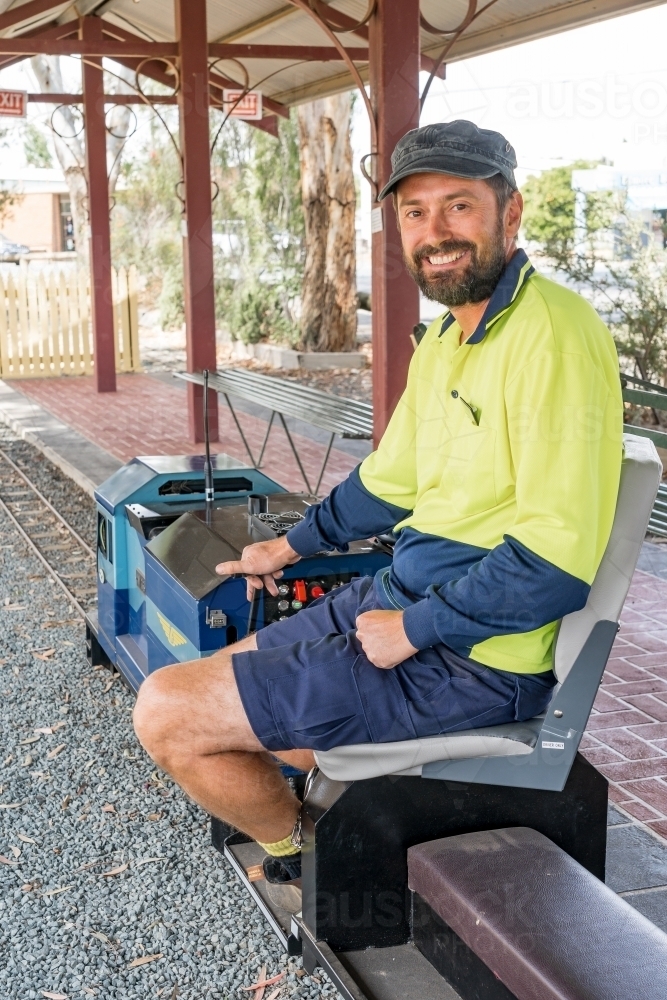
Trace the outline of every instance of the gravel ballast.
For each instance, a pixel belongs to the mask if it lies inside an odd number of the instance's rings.
[[[0,851],[0,997],[4,1000],[25,1000],[50,996],[119,998],[126,1000],[252,997],[239,989],[256,982],[262,965],[270,977],[285,971],[278,997],[337,997],[335,989],[319,971],[316,978],[304,974],[299,961],[290,959],[223,857],[211,846],[208,819],[148,758],[134,736],[131,719],[134,696],[106,670],[90,668],[85,658],[84,631],[66,598],[28,548],[4,513],[0,511]],[[25,470],[55,505],[83,504],[81,492],[62,477],[59,503],[48,493],[47,479]],[[21,443],[22,456],[32,447]]]

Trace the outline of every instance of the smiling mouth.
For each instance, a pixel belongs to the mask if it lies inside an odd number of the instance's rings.
[[[435,266],[453,263],[462,258],[469,250],[465,249],[448,254],[431,255],[426,258],[430,264]]]

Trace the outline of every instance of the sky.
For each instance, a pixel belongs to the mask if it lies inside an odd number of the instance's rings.
[[[420,124],[467,118],[482,127],[501,131],[516,149],[519,166],[516,177],[520,185],[529,174],[578,159],[609,160],[621,170],[667,169],[667,4],[448,65],[446,81],[434,80]],[[369,149],[368,128],[362,101],[356,101],[353,136],[356,162]],[[362,189],[362,199],[371,206],[368,191]]]

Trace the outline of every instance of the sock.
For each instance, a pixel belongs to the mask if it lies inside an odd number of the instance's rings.
[[[292,834],[290,833],[287,837],[277,842],[267,844],[258,842],[259,846],[268,854],[274,857],[283,857],[295,855],[300,853],[300,848],[293,845],[291,841]]]

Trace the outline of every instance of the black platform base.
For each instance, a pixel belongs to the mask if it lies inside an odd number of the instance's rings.
[[[349,783],[332,782],[320,772],[312,784],[303,808],[303,920],[314,940],[326,941],[334,951],[401,945],[410,939],[410,896],[407,883],[407,847],[451,835],[512,826],[529,826],[544,834],[602,881],[605,873],[607,783],[603,776],[578,755],[563,792],[542,791],[393,776]]]
[[[607,781],[579,755],[562,792],[547,792],[406,777],[388,777],[349,783],[332,782],[319,772],[311,786],[303,808],[303,910],[290,913],[275,904],[257,871],[263,853],[257,844],[212,819],[212,843],[225,854],[291,955],[302,952],[305,969],[325,968],[345,1000],[402,1000],[408,994],[426,1000],[512,1000],[512,995],[423,902],[414,904],[407,883],[407,849],[412,845],[452,835],[511,826],[530,826],[544,834],[600,879],[604,879],[607,812]]]

